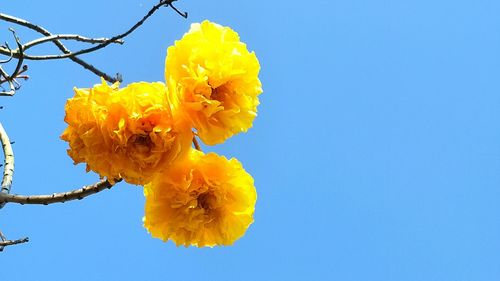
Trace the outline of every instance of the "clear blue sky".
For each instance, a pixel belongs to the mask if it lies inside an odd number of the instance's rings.
[[[207,249],[183,248],[151,238],[142,226],[144,200],[141,188],[124,184],[81,201],[49,206],[25,206],[9,205],[0,211],[0,228],[9,238],[30,237],[29,244],[10,247],[0,254],[1,279],[6,281],[27,280],[358,280],[488,281],[500,278],[500,1],[467,1],[389,0],[385,1],[179,1],[176,6],[189,12],[187,21],[165,9],[127,39],[125,46],[113,46],[83,58],[111,73],[121,72],[125,82],[163,80],[165,49],[188,30],[190,23],[208,19],[234,28],[259,58],[264,91],[258,117],[249,133],[235,137],[223,145],[205,149],[240,159],[255,179],[259,195],[254,223],[243,238],[232,247]],[[69,61],[30,62],[30,79],[14,99],[1,98],[0,120],[13,138],[16,158],[15,193],[35,194],[69,190],[96,181],[96,174],[84,174],[84,165],[74,166],[65,151],[68,146],[58,138],[65,127],[63,120],[65,100],[73,95],[72,86],[86,87],[99,82],[98,78]],[[75,33],[97,37],[110,36],[122,31],[143,15],[156,1],[53,1],[1,0],[0,11],[33,21],[56,33]],[[0,23],[0,39],[14,44],[7,30],[10,24]],[[33,39],[34,35],[17,28],[24,41]],[[41,53],[55,49],[39,49]]]

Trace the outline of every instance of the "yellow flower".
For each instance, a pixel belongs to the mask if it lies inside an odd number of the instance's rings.
[[[253,216],[256,199],[256,194],[253,179],[243,168],[240,162],[233,158],[229,160],[214,153],[205,154],[192,149],[188,157],[176,162],[162,173],[157,175],[152,182],[146,185],[144,191],[146,199],[144,223],[145,228],[154,236],[165,241],[170,239],[178,245],[188,246],[193,245],[199,247],[221,245],[231,245],[244,234],[246,230],[253,221]]]
[[[75,164],[83,162],[87,164],[87,171],[93,170],[102,177],[106,177],[110,180],[121,178],[132,184],[146,184],[154,174],[174,160],[188,153],[192,137],[189,127],[177,121],[167,97],[167,87],[161,82],[150,83],[142,82],[131,84],[124,88],[119,89],[117,84],[110,86],[103,81],[102,85],[97,85],[90,89],[75,89],[75,97],[68,100],[65,108],[68,127],[60,137],[69,143],[68,155],[74,160]]]
[[[189,32],[185,34],[181,40],[176,41],[174,46],[168,48],[166,60],[166,79],[171,95],[177,95],[177,101],[193,124],[203,142],[210,145],[221,143],[231,136],[240,132],[245,132],[251,127],[256,114],[259,102],[258,95],[262,92],[261,83],[258,77],[260,66],[254,52],[249,53],[245,44],[241,42],[237,33],[228,27],[224,27],[208,21],[192,24]]]

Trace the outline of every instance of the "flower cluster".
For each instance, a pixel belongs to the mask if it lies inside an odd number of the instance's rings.
[[[152,235],[165,241],[171,240],[178,245],[202,247],[220,245],[230,245],[242,236],[253,221],[256,195],[253,179],[236,159],[230,159],[211,153],[205,154],[191,146],[192,141],[197,146],[196,136],[208,145],[220,144],[233,135],[248,130],[252,125],[259,104],[258,95],[263,91],[258,76],[260,65],[254,53],[248,51],[245,44],[241,42],[237,33],[231,29],[208,21],[192,24],[190,31],[168,49],[165,66],[166,83],[158,82],[137,82],[122,88],[117,84],[109,85],[104,82],[89,89],[75,89],[75,96],[67,101],[65,121],[68,125],[61,138],[69,143],[68,154],[76,164],[85,163],[88,171],[93,171],[111,181],[122,179],[131,184],[143,185],[146,199],[144,225]]]

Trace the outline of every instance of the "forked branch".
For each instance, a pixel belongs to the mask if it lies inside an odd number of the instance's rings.
[[[150,17],[163,6],[172,8],[175,12],[184,17],[187,17],[187,13],[181,12],[171,4],[177,0],[162,0],[152,7],[145,16],[125,32],[110,38],[88,38],[78,35],[53,34],[46,29],[40,26],[23,19],[0,13],[0,20],[1,20],[25,27],[37,32],[44,36],[12,50],[8,46],[0,47],[0,53],[9,57],[18,59],[22,58],[26,60],[41,60],[64,59],[68,58],[100,77],[102,77],[107,81],[113,83],[121,80],[121,75],[117,74],[115,78],[81,59],[77,56],[99,50],[113,43],[123,44],[122,39],[129,35],[138,28]],[[27,49],[46,42],[53,42],[63,54],[49,55],[31,55],[25,53]],[[97,44],[94,46],[74,52],[70,51],[60,40],[74,40],[88,43]],[[10,77],[6,77],[6,82],[9,82],[9,86],[13,86],[9,78]],[[10,87],[10,91],[5,93],[11,94],[16,91]],[[10,78],[14,79],[16,75],[11,75]]]
[[[15,240],[9,240],[4,236],[2,232],[0,232],[0,252],[3,251],[4,247],[18,244],[25,243],[29,241],[29,238],[27,237]]]

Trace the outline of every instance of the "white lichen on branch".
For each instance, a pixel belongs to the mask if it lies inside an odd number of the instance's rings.
[[[4,128],[0,122],[0,141],[2,146],[2,150],[4,155],[4,170],[3,177],[1,185],[1,194],[9,194],[12,184],[14,171],[14,155],[11,143],[9,138]],[[4,203],[0,201],[0,208],[3,207]]]

